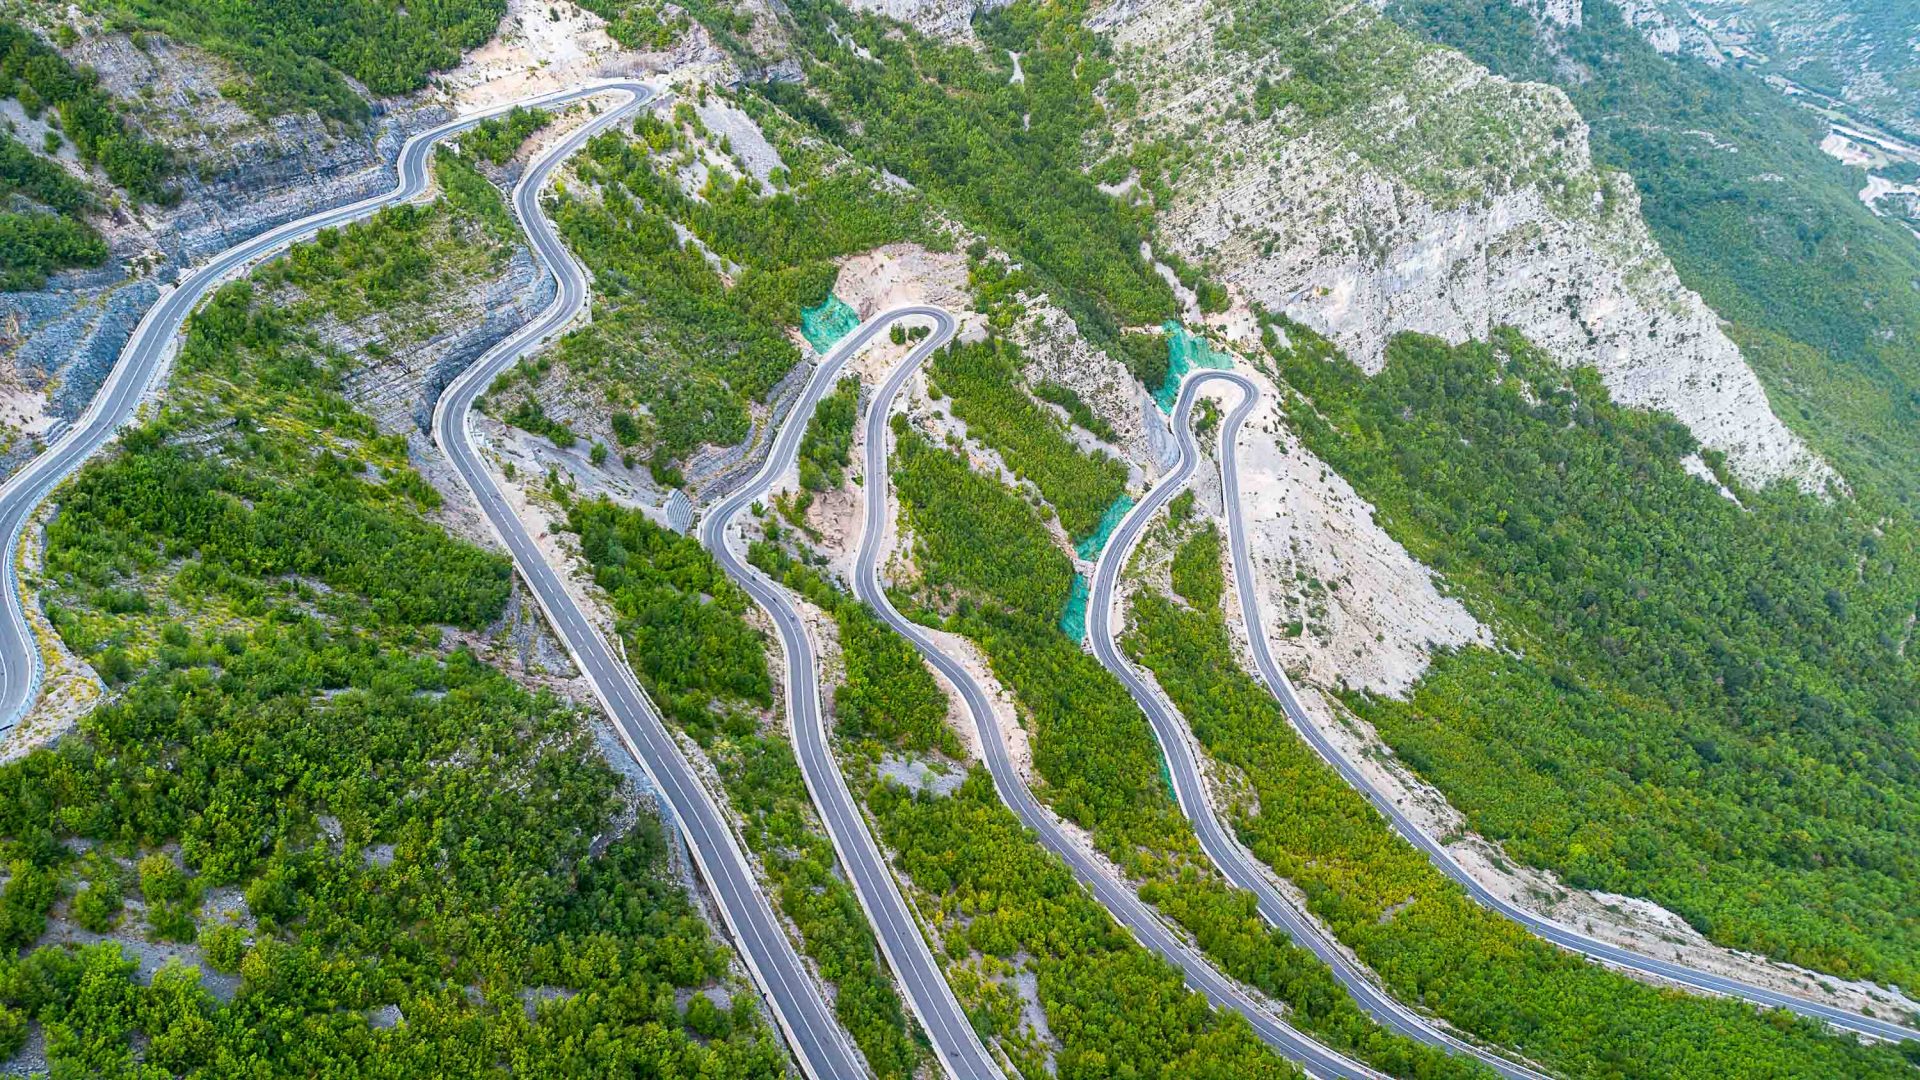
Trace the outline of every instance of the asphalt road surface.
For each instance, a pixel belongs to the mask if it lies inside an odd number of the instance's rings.
[[[1389,819],[1395,829],[1482,905],[1521,924],[1538,937],[1608,965],[1637,972],[1703,992],[1743,999],[1758,1006],[1783,1008],[1825,1022],[1838,1029],[1885,1040],[1920,1039],[1920,1030],[1654,957],[1596,939],[1538,915],[1490,891],[1463,868],[1447,850],[1372,785],[1367,777],[1346,757],[1302,707],[1290,681],[1273,656],[1261,627],[1253,566],[1246,540],[1240,500],[1236,453],[1237,427],[1227,426],[1221,459],[1223,498],[1228,520],[1228,538],[1243,620],[1247,626],[1258,675],[1280,703],[1289,720],[1312,747]]]
[[[832,351],[814,372],[778,432],[765,463],[751,481],[707,512],[700,527],[701,540],[728,574],[766,611],[778,630],[786,657],[786,691],[796,753],[803,776],[839,859],[876,934],[881,950],[948,1074],[966,1080],[1004,1075],[959,1004],[849,791],[829,745],[819,693],[820,674],[807,628],[787,591],[746,562],[728,544],[728,530],[742,511],[765,495],[776,479],[795,464],[805,429],[820,399],[831,392],[844,362],[882,331],[905,319],[931,319],[936,330],[915,349],[922,356],[945,343],[953,333],[953,322],[938,308],[904,307],[888,311],[864,323]]]
[[[542,156],[514,193],[513,204],[539,257],[557,273],[558,296],[538,319],[504,341],[448,388],[435,412],[435,436],[509,550],[545,613],[594,686],[628,746],[668,798],[734,938],[804,1070],[815,1078],[862,1076],[865,1068],[811,982],[756,882],[735,838],[628,670],[579,611],[480,463],[465,420],[472,404],[497,372],[540,347],[586,308],[587,282],[537,206],[540,188],[558,160],[653,96],[645,84],[611,79],[465,116],[411,138],[399,154],[393,190],[289,223],[234,246],[183,276],[142,319],[88,410],[55,443],[0,487],[0,529],[9,541],[0,636],[0,733],[15,724],[37,697],[42,669],[38,646],[24,614],[13,558],[26,522],[49,492],[102,447],[135,413],[155,377],[171,361],[184,320],[201,299],[257,262],[325,228],[345,224],[426,192],[432,146],[511,106],[555,106],[601,94],[624,93],[630,98]],[[932,347],[930,342],[889,375],[867,418],[867,519],[855,581],[856,592],[961,691],[976,725],[997,787],[1010,807],[1138,939],[1183,969],[1190,984],[1219,1006],[1242,1012],[1266,1040],[1320,1076],[1376,1076],[1292,1030],[1221,975],[1063,833],[1014,772],[981,687],[892,607],[879,583],[875,557],[886,502],[886,420],[898,391]],[[1306,714],[1261,634],[1252,634],[1256,668],[1302,736],[1443,870],[1479,901],[1565,949],[1700,990],[1793,1010],[1850,1031],[1886,1039],[1920,1038],[1918,1030],[1647,956],[1588,937],[1508,902],[1479,885],[1443,848],[1372,787]],[[949,989],[909,981],[926,944],[912,923],[875,919],[886,953],[949,1070],[966,1075],[970,1039],[935,1034]],[[1254,581],[1239,509],[1237,467],[1231,447],[1239,426],[1230,417],[1221,467],[1236,580]],[[876,851],[867,832],[844,817],[828,826],[843,864],[857,869]],[[809,787],[831,823],[836,795],[850,800],[828,757],[823,773],[808,772]],[[900,897],[885,872],[856,887],[871,917]],[[1196,827],[1224,870],[1233,876],[1237,845],[1197,816]],[[1388,999],[1375,1014],[1391,1025],[1431,1026]],[[936,308],[889,314],[926,317],[946,337],[952,320]],[[1260,626],[1254,589],[1238,589],[1247,625]],[[1264,913],[1282,925],[1286,904],[1269,905],[1271,888],[1254,888]],[[1196,807],[1197,778],[1175,778],[1183,806]],[[1182,468],[1190,473],[1196,452],[1182,418]],[[1495,1065],[1509,1075],[1535,1075],[1503,1061]],[[1318,934],[1295,932],[1296,939],[1317,949]],[[816,683],[805,697],[818,712]],[[1363,1005],[1375,1009],[1366,992],[1355,990]]]
[[[1167,700],[1122,656],[1114,641],[1117,585],[1131,553],[1153,516],[1188,484],[1202,457],[1190,421],[1200,390],[1216,382],[1238,388],[1240,399],[1222,423],[1222,448],[1233,448],[1244,420],[1258,402],[1259,390],[1248,378],[1228,371],[1204,370],[1186,377],[1171,420],[1180,453],[1176,465],[1126,516],[1110,538],[1094,569],[1088,607],[1088,635],[1096,658],[1123,682],[1148,718],[1166,759],[1179,805],[1193,825],[1205,853],[1234,886],[1255,895],[1262,915],[1320,958],[1363,1009],[1383,1025],[1403,1035],[1450,1052],[1475,1057],[1504,1076],[1521,1080],[1543,1080],[1546,1075],[1468,1042],[1392,998],[1331,940],[1315,918],[1290,903],[1216,815],[1207,799],[1199,765],[1199,752],[1191,743],[1187,725]]]
[[[653,97],[653,90],[640,83],[615,83],[601,89],[626,91],[629,99],[568,136],[531,165],[513,194],[512,205],[540,261],[557,275],[558,291],[553,302],[541,315],[490,351],[446,388],[433,415],[435,440],[475,497],[552,626],[594,688],[626,746],[666,798],[735,943],[807,1076],[820,1080],[867,1075],[865,1066],[807,973],[781,923],[776,918],[723,814],[703,787],[629,669],[586,618],[503,497],[474,446],[468,418],[473,404],[497,373],[537,349],[587,309],[587,280],[538,204],[541,192],[555,165],[594,134],[627,117]]]
[[[1138,941],[1181,969],[1188,984],[1218,1007],[1242,1013],[1265,1042],[1318,1077],[1373,1078],[1382,1075],[1327,1048],[1285,1024],[1219,971],[1158,918],[1125,883],[1115,880],[1093,855],[1072,841],[1032,795],[1013,766],[983,688],[961,664],[941,651],[921,627],[905,618],[895,609],[880,580],[877,561],[889,495],[888,450],[890,433],[888,425],[895,399],[931,350],[919,348],[894,369],[876,393],[865,421],[865,523],[857,555],[853,585],[856,595],[911,644],[963,696],[1000,797],[1046,847],[1067,863],[1080,882]],[[935,321],[942,334],[951,333],[951,317],[940,311]]]
[[[8,538],[5,561],[4,616],[0,618],[0,735],[15,725],[37,698],[43,669],[39,649],[24,614],[14,559],[24,526],[47,494],[109,441],[133,415],[157,373],[171,362],[184,321],[201,299],[254,264],[322,230],[365,218],[386,206],[418,198],[428,189],[428,164],[436,144],[514,106],[556,106],[606,91],[610,84],[597,83],[502,105],[456,119],[414,136],[403,146],[396,163],[396,184],[388,192],[290,222],[235,245],[185,273],[175,287],[163,287],[163,295],[136,326],[110,374],[83,415],[45,451],[0,486],[0,533]]]

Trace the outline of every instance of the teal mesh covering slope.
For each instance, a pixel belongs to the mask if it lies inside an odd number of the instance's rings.
[[[1059,623],[1059,629],[1077,642],[1083,642],[1086,636],[1086,618],[1090,592],[1089,582],[1084,575],[1076,574],[1068,601]]]
[[[1095,561],[1111,535],[1135,504],[1132,498],[1123,494],[1116,499],[1104,513],[1095,531],[1075,547],[1076,552],[1082,560]]]
[[[836,343],[854,330],[859,324],[858,315],[852,307],[830,293],[826,301],[815,307],[803,309],[801,327],[803,336],[818,354],[825,355]]]
[[[1162,325],[1169,343],[1169,366],[1167,376],[1161,387],[1153,396],[1163,412],[1171,413],[1178,396],[1181,383],[1187,373],[1197,368],[1224,370],[1233,367],[1230,354],[1213,350],[1205,339],[1188,331],[1177,321],[1169,320]]]

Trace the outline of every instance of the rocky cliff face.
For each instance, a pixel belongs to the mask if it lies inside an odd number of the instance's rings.
[[[970,21],[976,13],[1006,6],[1012,0],[851,0],[850,6],[855,10],[885,16],[909,23],[927,34],[948,39],[963,39],[971,36]]]
[[[1615,0],[1615,4],[1628,24],[1641,34],[1655,50],[1665,55],[1691,57],[1714,67],[1724,64],[1727,58],[1709,33],[1698,22],[1692,12],[1682,5],[1660,0]]]
[[[1751,483],[1790,479],[1817,488],[1834,475],[1773,413],[1759,382],[1706,304],[1683,286],[1646,227],[1630,180],[1593,167],[1583,122],[1558,90],[1496,78],[1457,53],[1419,43],[1365,6],[1336,8],[1302,0],[1271,4],[1277,15],[1242,0],[1159,0],[1111,6],[1094,16],[1119,47],[1121,77],[1143,91],[1138,115],[1121,124],[1126,141],[1195,148],[1172,175],[1172,198],[1159,217],[1160,242],[1183,257],[1205,263],[1244,297],[1315,327],[1370,371],[1379,368],[1390,335],[1415,330],[1459,342],[1504,324],[1517,327],[1564,362],[1597,367],[1618,401],[1672,412]],[[1324,56],[1309,94],[1287,57]]]
[[[59,275],[40,292],[0,294],[0,381],[29,394],[45,394],[45,417],[25,425],[36,434],[54,417],[71,419],[83,411],[111,367],[133,327],[159,295],[159,284],[195,262],[244,238],[328,206],[350,202],[391,186],[391,163],[406,136],[449,115],[444,106],[424,102],[390,103],[364,127],[331,124],[311,114],[261,121],[220,96],[219,86],[240,75],[216,55],[149,35],[137,46],[127,34],[87,36],[67,51],[70,60],[100,72],[103,87],[127,105],[135,124],[189,165],[173,180],[182,197],[173,207],[131,207],[115,202],[101,223],[112,253],[103,268]],[[0,472],[9,473],[36,451],[34,440],[18,437],[0,458]]]

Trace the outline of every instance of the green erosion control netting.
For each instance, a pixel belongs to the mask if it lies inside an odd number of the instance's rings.
[[[1093,561],[1097,559],[1111,535],[1135,504],[1132,498],[1123,494],[1117,498],[1104,513],[1095,531],[1075,546],[1076,553],[1082,560]]]
[[[801,327],[803,336],[819,355],[824,356],[835,344],[858,326],[859,320],[856,310],[836,296],[829,294],[827,300],[815,307],[803,309]]]
[[[1169,368],[1164,382],[1153,397],[1164,412],[1171,413],[1178,396],[1181,382],[1188,372],[1197,368],[1223,370],[1232,368],[1232,360],[1229,354],[1212,349],[1205,339],[1191,333],[1175,320],[1169,320],[1162,325],[1169,342]]]
[[[1088,579],[1083,575],[1076,574],[1068,601],[1059,623],[1060,629],[1076,642],[1084,641],[1086,634],[1086,616],[1090,593]]]

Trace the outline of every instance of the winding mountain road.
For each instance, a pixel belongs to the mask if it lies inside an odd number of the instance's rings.
[[[1920,1039],[1920,1030],[1659,958],[1605,942],[1562,925],[1514,903],[1486,888],[1452,857],[1449,851],[1371,784],[1369,779],[1328,737],[1302,706],[1290,680],[1273,656],[1260,619],[1255,576],[1242,513],[1235,442],[1229,441],[1221,458],[1223,500],[1227,509],[1228,537],[1238,597],[1260,680],[1266,684],[1297,731],[1351,786],[1363,793],[1402,835],[1483,906],[1518,923],[1543,940],[1617,968],[1626,969],[1706,993],[1739,998],[1759,1006],[1783,1008],[1826,1023],[1838,1029],[1885,1040]]]
[[[216,287],[322,229],[346,224],[427,192],[431,151],[437,143],[515,105],[556,106],[610,93],[627,98],[540,155],[513,193],[512,203],[538,259],[557,276],[557,297],[536,319],[503,341],[446,388],[433,415],[434,436],[510,554],[547,618],[593,686],[626,745],[668,800],[734,941],[806,1074],[818,1080],[863,1076],[867,1070],[809,976],[756,880],[737,838],[626,666],[580,610],[483,465],[468,423],[471,407],[496,374],[541,347],[587,309],[588,281],[538,205],[543,186],[560,160],[652,99],[652,87],[629,80],[606,80],[464,116],[412,137],[401,150],[391,191],[286,224],[236,245],[182,276],[145,315],[87,411],[47,449],[0,487],[0,531],[8,540],[0,629],[0,734],[17,723],[37,698],[43,668],[37,639],[26,618],[14,557],[37,505],[126,425],[174,354],[186,317]],[[824,731],[810,642],[785,593],[740,562],[725,543],[727,526],[742,506],[791,463],[807,415],[851,352],[900,318],[925,318],[937,332],[888,375],[865,418],[866,521],[857,556],[854,592],[962,693],[1002,800],[1140,942],[1183,970],[1189,984],[1219,1007],[1240,1012],[1267,1042],[1320,1077],[1375,1077],[1380,1075],[1300,1034],[1217,970],[1065,832],[1022,782],[1000,736],[986,693],[969,672],[894,608],[882,585],[877,562],[888,497],[888,420],[900,390],[928,355],[953,334],[953,319],[936,307],[894,310],[867,324],[818,370],[755,483],[721,504],[702,525],[703,540],[773,618],[788,654],[788,693],[806,782],[887,957],[947,1071],[961,1077],[997,1077],[1001,1072],[960,1009],[837,771]],[[1202,371],[1185,383],[1177,413],[1181,462],[1128,519],[1096,570],[1090,617],[1096,652],[1117,673],[1132,672],[1113,648],[1111,608],[1125,554],[1150,516],[1190,478],[1200,454],[1187,422],[1199,387],[1215,378],[1238,384],[1247,396],[1226,420],[1220,461],[1230,552],[1258,672],[1303,738],[1412,842],[1480,903],[1568,950],[1694,989],[1792,1010],[1846,1030],[1882,1039],[1920,1038],[1918,1030],[1616,947],[1559,925],[1490,892],[1367,780],[1306,713],[1262,634],[1233,448],[1256,391],[1242,376]],[[1327,961],[1364,1007],[1395,1030],[1478,1057],[1511,1078],[1540,1074],[1457,1039],[1388,997],[1275,890],[1249,855],[1206,808],[1194,749],[1178,716],[1135,675],[1123,674],[1166,750],[1177,793],[1211,858],[1233,882],[1256,893],[1262,912]]]
[[[767,998],[803,1070],[815,1080],[841,1080],[866,1074],[865,1066],[818,993],[752,875],[731,831],[628,672],[581,614],[482,468],[465,421],[474,399],[498,371],[544,343],[586,308],[587,281],[540,210],[537,198],[556,164],[599,132],[628,117],[656,95],[650,85],[611,78],[516,101],[451,120],[409,139],[397,157],[395,187],[383,194],[291,222],[231,247],[185,275],[142,319],[88,410],[64,435],[0,488],[0,525],[8,539],[0,647],[0,734],[18,722],[37,697],[42,670],[37,640],[26,619],[14,560],[25,524],[48,493],[110,440],[133,415],[151,384],[173,355],[187,317],[203,297],[255,264],[320,231],[367,217],[387,206],[418,198],[428,190],[430,153],[436,144],[512,107],[558,106],[604,95],[623,95],[625,100],[557,143],[529,166],[511,201],[539,259],[557,275],[558,295],[542,315],[495,347],[443,393],[434,415],[434,435],[471,490],[563,641],[592,683],[632,754],[667,797],[742,957]]]
[[[186,270],[137,324],[114,366],[87,409],[53,444],[0,486],[0,530],[7,538],[0,632],[0,735],[14,727],[37,698],[43,670],[38,644],[25,615],[15,560],[25,525],[50,491],[103,447],[132,416],[158,374],[172,360],[186,318],[203,298],[257,263],[324,229],[360,220],[389,205],[417,199],[428,190],[430,154],[437,144],[513,107],[561,106],[614,88],[636,86],[607,81],[528,98],[466,115],[415,135],[405,143],[396,160],[396,183],[390,191],[280,225],[224,250],[202,265]]]
[[[884,330],[906,318],[931,319],[935,331],[915,349],[916,356],[929,354],[953,336],[954,324],[944,311],[926,306],[892,309],[864,323],[833,349],[813,373],[779,431],[763,465],[749,482],[708,511],[701,523],[700,539],[727,573],[764,609],[777,628],[786,657],[786,690],[795,750],[806,785],[888,962],[947,1073],[962,1080],[998,1078],[1004,1075],[953,993],[844,780],[829,744],[820,697],[820,674],[807,628],[786,589],[744,561],[728,542],[728,531],[743,509],[766,494],[776,479],[794,465],[807,424],[821,398],[830,392],[845,361]]]
[[[1452,1053],[1472,1056],[1511,1080],[1546,1080],[1546,1075],[1463,1039],[1391,997],[1333,941],[1316,919],[1288,900],[1214,812],[1203,786],[1199,761],[1184,720],[1121,654],[1116,643],[1117,586],[1129,558],[1152,518],[1187,485],[1202,458],[1190,420],[1201,390],[1212,383],[1236,387],[1241,397],[1222,424],[1222,447],[1234,447],[1242,424],[1260,399],[1254,382],[1231,371],[1203,370],[1190,374],[1182,385],[1171,421],[1180,452],[1176,465],[1125,517],[1110,538],[1094,569],[1087,612],[1087,631],[1096,659],[1123,682],[1148,719],[1168,763],[1177,802],[1194,828],[1204,852],[1232,885],[1255,896],[1260,914],[1324,962],[1361,1007],[1388,1029]]]
[[[1090,592],[1089,629],[1099,659],[1123,679],[1147,713],[1167,755],[1181,804],[1194,821],[1209,855],[1237,882],[1257,893],[1262,912],[1328,961],[1367,1011],[1400,1031],[1409,1013],[1366,980],[1349,978],[1351,965],[1333,962],[1318,922],[1308,919],[1300,932],[1281,917],[1292,907],[1280,901],[1245,851],[1208,809],[1187,728],[1164,700],[1150,691],[1113,647],[1111,611],[1124,555],[1151,514],[1177,493],[1194,471],[1200,452],[1189,423],[1195,396],[1210,381],[1221,380],[1240,388],[1244,399],[1223,422],[1220,461],[1223,500],[1236,589],[1258,674],[1301,736],[1388,819],[1394,828],[1483,906],[1518,923],[1542,939],[1605,964],[1715,995],[1736,997],[1761,1006],[1788,1009],[1847,1031],[1885,1040],[1920,1039],[1920,1030],[1658,958],[1596,939],[1541,916],[1492,892],[1465,870],[1444,847],[1374,786],[1305,711],[1263,632],[1240,495],[1236,450],[1240,428],[1258,393],[1250,379],[1230,372],[1204,371],[1189,374],[1173,417],[1181,456],[1174,469],[1129,515],[1101,560]],[[1468,1050],[1509,1076],[1534,1074],[1478,1048]]]
[[[653,89],[640,83],[612,83],[601,90],[626,90],[629,100],[577,130],[532,163],[513,192],[512,206],[538,260],[555,274],[559,285],[554,300],[539,316],[495,347],[446,387],[432,416],[434,437],[504,545],[552,627],[594,689],[624,743],[669,804],[734,941],[806,1074],[814,1080],[831,1080],[868,1075],[865,1066],[810,977],[757,881],[736,836],[629,669],[585,616],[503,496],[476,449],[469,419],[473,405],[498,373],[544,345],[588,309],[587,277],[538,203],[554,167],[596,133],[627,117],[654,97]]]
[[[896,397],[932,350],[917,349],[896,366],[876,392],[865,421],[864,473],[865,523],[857,552],[853,586],[856,596],[903,637],[963,696],[999,796],[1050,851],[1067,863],[1076,877],[1136,940],[1182,970],[1188,984],[1217,1007],[1241,1013],[1264,1041],[1317,1077],[1373,1080],[1383,1075],[1324,1046],[1282,1022],[1160,920],[1131,887],[1109,875],[1095,856],[1074,842],[1030,792],[1013,765],[984,689],[964,666],[941,650],[920,626],[903,617],[890,601],[880,578],[878,562],[889,498],[889,423]],[[951,334],[952,318],[933,308],[941,334]]]

